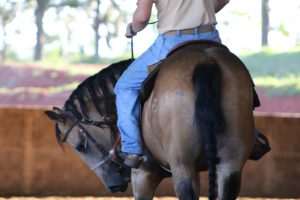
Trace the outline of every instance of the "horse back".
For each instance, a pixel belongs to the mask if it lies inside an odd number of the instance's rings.
[[[225,126],[224,133],[219,135],[217,139],[218,150],[220,155],[226,157],[225,159],[232,159],[227,148],[223,148],[229,141],[233,146],[232,152],[242,146],[244,147],[242,157],[250,152],[252,143],[250,144],[253,138],[252,86],[253,86],[252,80],[245,66],[235,55],[228,51],[228,49],[211,44],[194,44],[184,47],[176,51],[161,64],[161,69],[156,80],[154,88],[150,97],[144,105],[142,125],[145,144],[155,158],[164,164],[170,164],[171,159],[182,159],[182,162],[188,163],[197,160],[199,169],[205,169],[205,156],[203,144],[203,140],[195,123],[195,101],[196,97],[195,90],[192,83],[192,77],[196,67],[199,63],[216,62],[220,68],[221,76],[220,80],[221,86],[221,107],[225,120]]]

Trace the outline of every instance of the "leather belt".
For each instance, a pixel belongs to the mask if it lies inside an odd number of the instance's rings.
[[[168,36],[175,35],[187,35],[203,33],[211,32],[215,30],[215,26],[213,25],[203,25],[205,26],[201,26],[191,29],[175,30],[169,31],[163,34],[164,35]]]

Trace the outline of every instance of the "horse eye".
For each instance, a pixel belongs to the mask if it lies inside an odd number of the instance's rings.
[[[81,129],[79,131],[80,141],[76,147],[75,148],[76,150],[80,152],[85,152],[83,151],[87,150],[88,144],[87,136],[85,132]]]
[[[75,147],[76,150],[80,152],[84,152],[87,148],[86,142],[83,140],[81,140],[79,144]]]

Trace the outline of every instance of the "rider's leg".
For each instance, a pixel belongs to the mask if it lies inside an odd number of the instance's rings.
[[[141,161],[141,156],[143,153],[142,141],[142,137],[140,131],[140,120],[141,112],[139,95],[139,91],[142,83],[147,76],[147,67],[160,61],[160,58],[156,55],[160,55],[159,50],[163,44],[162,38],[158,38],[151,47],[131,64],[128,68],[122,75],[116,84],[114,90],[116,97],[116,103],[118,119],[117,124],[121,137],[122,144],[121,151],[126,154],[121,155],[124,159],[125,164],[131,167],[137,167]]]
[[[138,93],[140,88],[143,81],[147,76],[147,66],[152,64],[156,62],[155,58],[151,57],[150,53],[146,53],[146,55],[144,54],[133,62],[120,78],[117,83],[114,89],[116,96],[116,102],[118,118],[117,124],[121,135],[122,145],[122,152],[128,153],[139,154],[139,155],[143,154],[142,143],[140,132],[140,117],[141,113],[140,102]],[[149,60],[155,60],[151,63],[149,63]]]

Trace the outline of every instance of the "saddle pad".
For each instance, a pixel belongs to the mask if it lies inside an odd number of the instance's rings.
[[[224,48],[228,50],[229,50],[226,46],[218,42],[211,40],[192,40],[190,41],[184,42],[179,44],[172,48],[168,54],[167,53],[167,57],[168,57],[174,53],[179,49],[186,46],[194,44],[209,44]]]

